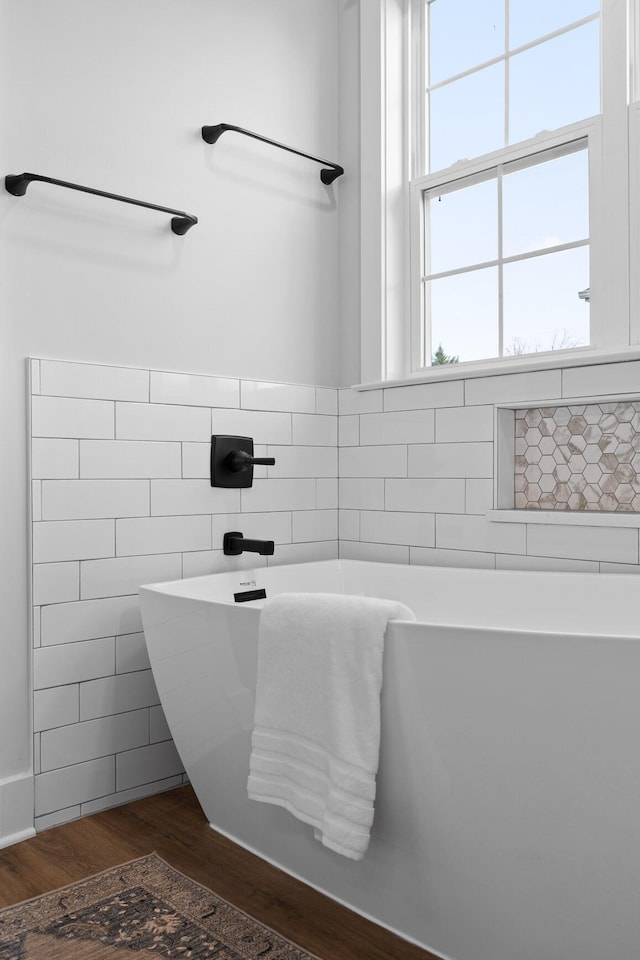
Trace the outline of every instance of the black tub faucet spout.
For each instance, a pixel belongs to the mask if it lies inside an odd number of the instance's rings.
[[[251,552],[266,556],[270,556],[274,554],[274,541],[247,539],[244,538],[242,532],[228,532],[224,534],[223,543],[223,551],[226,556],[237,556],[245,552]]]

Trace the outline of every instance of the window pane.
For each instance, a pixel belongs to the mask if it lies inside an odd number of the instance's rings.
[[[588,172],[588,158],[586,150],[538,164],[513,173],[505,173],[503,180],[503,254],[507,257],[589,237]]]
[[[503,288],[504,328],[504,355],[525,354],[589,344],[589,304],[578,297],[578,292],[589,286],[589,247],[585,247],[537,257],[504,265]]]
[[[481,183],[439,196],[434,191],[428,201],[427,222],[429,223],[426,274],[432,274],[497,259],[498,253],[498,210],[497,181],[494,177],[489,181]]]
[[[528,0],[510,0],[509,9],[509,45],[512,49],[557,30],[585,17],[599,12],[599,0]]]
[[[599,46],[599,23],[595,21],[510,58],[509,139],[511,144],[531,137],[543,130],[552,130],[597,114],[600,109]]]
[[[493,267],[427,282],[425,293],[427,313],[430,319],[430,337],[432,357],[440,345],[446,355],[458,357],[460,362],[494,357],[498,357],[498,267]]]
[[[487,61],[505,52],[504,0],[434,0],[428,4],[429,24],[429,83],[434,84]]]
[[[430,166],[431,171],[446,167],[459,160],[477,156],[504,146],[504,64],[500,63],[431,92],[429,96]]]

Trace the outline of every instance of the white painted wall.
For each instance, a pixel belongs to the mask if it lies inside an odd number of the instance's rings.
[[[338,201],[342,182],[323,187],[317,165],[229,132],[212,148],[199,138],[202,124],[235,123],[339,163],[337,3],[330,0],[64,0],[0,0],[0,166],[2,174],[30,171],[185,210],[201,220],[184,238],[170,233],[168,216],[36,183],[22,199],[0,192],[0,411],[3,444],[0,473],[1,555],[0,782],[29,769],[25,420],[25,357],[31,355],[259,379],[337,385]]]

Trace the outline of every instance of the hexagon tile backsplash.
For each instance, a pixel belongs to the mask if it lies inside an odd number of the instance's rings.
[[[535,408],[515,411],[515,508],[522,509],[640,512],[640,400],[592,404]]]

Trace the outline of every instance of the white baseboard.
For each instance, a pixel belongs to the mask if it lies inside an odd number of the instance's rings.
[[[34,778],[32,773],[16,777],[0,782],[0,849],[9,846],[35,836],[34,821]]]

